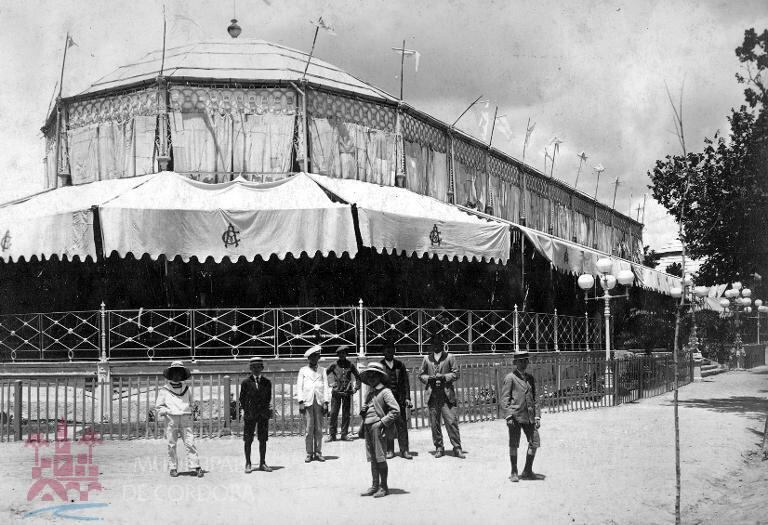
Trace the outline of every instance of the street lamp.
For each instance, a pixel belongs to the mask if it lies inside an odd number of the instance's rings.
[[[682,287],[672,287],[670,291],[671,296],[676,299],[684,298],[683,303],[679,306],[684,308],[686,300],[691,304],[690,310],[692,318],[692,329],[689,338],[688,345],[694,353],[698,351],[698,342],[696,320],[696,306],[702,304],[704,299],[709,293],[709,288],[705,286],[693,286],[693,279],[691,275],[686,275],[682,282]]]
[[[611,299],[628,298],[629,296],[627,292],[621,295],[611,295],[609,291],[616,287],[617,282],[624,286],[632,286],[635,276],[631,270],[622,270],[615,276],[611,275],[612,267],[612,261],[607,258],[600,258],[596,264],[599,275],[598,279],[603,291],[603,296],[588,297],[587,293],[595,284],[595,278],[590,274],[582,274],[577,281],[579,287],[585,291],[585,301],[596,300],[604,300],[605,348],[606,369],[605,378],[605,390],[607,395],[610,390],[609,368],[610,364],[610,303]]]
[[[734,322],[735,334],[734,348],[732,352],[736,357],[736,369],[743,369],[745,353],[741,336],[740,328],[741,324],[740,313],[750,314],[752,311],[751,303],[752,305],[751,290],[748,288],[743,288],[741,282],[733,282],[730,289],[725,290],[724,297],[720,299],[720,304],[723,308],[722,316],[728,318],[733,318]],[[755,303],[759,313],[762,306],[762,301],[758,300],[760,304]]]
[[[760,332],[760,313],[768,313],[768,305],[764,305],[762,300],[757,299],[753,302],[756,309],[756,314],[753,318],[757,320],[756,325],[757,329],[756,338],[757,345],[761,343]]]

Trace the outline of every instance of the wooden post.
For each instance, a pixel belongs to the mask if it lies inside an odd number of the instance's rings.
[[[22,412],[22,381],[17,379],[14,383],[14,433],[16,441],[22,441],[22,430],[21,426]]]
[[[222,435],[231,435],[231,413],[230,409],[231,387],[231,377],[228,375],[223,376],[224,389],[223,400],[221,408],[224,412],[224,429],[219,433]]]

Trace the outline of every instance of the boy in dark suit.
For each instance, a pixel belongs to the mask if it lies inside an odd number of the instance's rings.
[[[265,462],[266,451],[269,429],[269,421],[273,415],[272,398],[272,388],[271,381],[262,375],[264,365],[262,357],[252,357],[249,362],[251,375],[242,382],[239,396],[240,406],[243,413],[244,426],[243,433],[245,460],[246,458],[245,473],[251,473],[253,469],[251,465],[251,448],[255,433],[259,443],[259,454],[260,458],[258,470],[271,473],[272,469]]]
[[[529,362],[529,355],[527,351],[515,351],[513,358],[514,370],[505,377],[501,394],[501,407],[505,414],[509,433],[509,447],[511,470],[510,481],[517,482],[521,479],[538,479],[531,469],[537,449],[540,445],[539,429],[541,416],[540,409],[538,405],[534,377],[526,372]],[[522,475],[518,476],[517,458],[521,432],[525,434],[528,444],[525,466]]]

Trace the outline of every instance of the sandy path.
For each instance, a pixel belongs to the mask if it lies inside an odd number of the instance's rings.
[[[671,394],[614,408],[544,415],[542,430],[543,447],[534,469],[547,477],[543,481],[509,484],[505,425],[500,421],[462,425],[461,430],[468,458],[465,462],[449,456],[436,461],[428,452],[432,449],[429,433],[423,430],[411,432],[412,448],[420,454],[412,463],[398,458],[390,462],[391,497],[377,500],[357,496],[370,482],[361,441],[325,445],[324,453],[333,458],[324,464],[304,464],[302,438],[271,438],[267,462],[281,468],[270,474],[256,472],[248,476],[242,473],[242,443],[235,438],[198,441],[204,467],[209,471],[203,480],[185,476],[172,480],[165,471],[162,441],[107,442],[93,450],[105,491],[93,493],[90,501],[108,504],[81,514],[101,517],[107,523],[252,523],[268,517],[270,523],[423,523],[427,524],[488,523],[525,519],[526,523],[674,523],[674,462]],[[768,523],[764,494],[768,493],[768,464],[749,454],[758,448],[768,404],[768,367],[746,372],[728,372],[680,390],[684,523]],[[13,443],[0,446],[1,482],[0,523],[73,523],[67,519],[50,517],[50,513],[24,518],[25,513],[51,505],[43,502],[26,502],[35,451]]]

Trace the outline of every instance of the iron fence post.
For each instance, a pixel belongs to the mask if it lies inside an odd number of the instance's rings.
[[[22,437],[22,429],[21,425],[22,413],[22,381],[17,379],[14,383],[14,432],[16,441],[21,441]]]
[[[586,311],[584,315],[585,321],[585,331],[584,329],[585,337],[585,344],[587,352],[591,351],[590,342],[590,328],[588,314]]]
[[[535,323],[535,345],[536,351],[540,351],[539,341],[540,337],[539,322],[539,313],[535,313],[534,315]]]
[[[611,358],[611,367],[613,378],[613,396],[612,405],[616,407],[619,403],[618,400],[619,386],[618,363],[614,358]]]
[[[196,357],[196,335],[195,333],[196,329],[195,316],[196,310],[192,309],[187,312],[189,312],[189,323],[191,339],[190,343],[191,361],[195,363]]]
[[[471,310],[468,313],[468,350],[471,354],[473,350],[473,314]]]
[[[224,389],[223,400],[221,409],[224,413],[224,428],[221,435],[231,435],[231,415],[230,408],[231,386],[231,379],[229,375],[223,376]]]
[[[500,393],[501,391],[499,379],[500,378],[499,371],[500,363],[494,363],[494,373],[495,383],[496,391],[495,389],[496,409],[496,419],[500,419],[501,415],[501,404]]]
[[[514,321],[513,325],[514,341],[514,349],[517,353],[519,350],[519,321],[518,308],[516,303],[514,306],[514,318],[513,316]]]
[[[559,352],[558,330],[558,317],[557,310],[555,307],[554,312],[554,346],[555,352]]]
[[[44,360],[44,352],[43,347],[44,349],[43,332],[43,327],[42,312],[38,314],[38,339],[40,354],[40,358]],[[69,358],[70,362],[73,359]]]
[[[365,329],[364,320],[363,299],[360,297],[358,305],[358,347],[359,345],[358,356],[361,358],[365,357]]]
[[[423,310],[418,308],[417,313],[417,340],[419,356],[423,354]]]
[[[99,327],[100,333],[100,362],[106,362],[107,358],[107,336],[106,317],[106,313],[105,304],[102,300],[100,307],[99,315],[100,317],[100,323]]]
[[[279,334],[278,323],[279,319],[277,307],[272,309],[273,319],[273,353],[275,358],[279,358]]]

